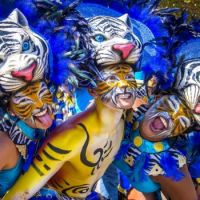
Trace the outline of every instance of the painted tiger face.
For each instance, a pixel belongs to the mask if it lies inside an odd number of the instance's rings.
[[[142,122],[140,127],[141,135],[146,138],[152,141],[158,141],[168,137],[176,136],[181,134],[187,130],[191,125],[193,121],[193,117],[191,112],[189,108],[186,107],[181,100],[176,97],[178,96],[172,95],[166,95],[161,98],[154,103],[145,114]]]
[[[186,62],[182,65],[180,67],[177,73],[175,85],[175,87],[183,97],[185,100],[186,104],[190,107],[197,122],[200,126],[200,59],[193,59]]]
[[[112,108],[125,109],[131,108],[134,102],[135,98],[136,82],[134,76],[134,74],[131,67],[128,65],[118,64],[120,65],[111,65],[100,71],[101,75],[101,80],[97,80],[97,85],[96,92],[103,102],[104,103]]]
[[[9,108],[11,111],[13,113],[18,117],[23,120],[29,125],[33,128],[47,129],[51,126],[53,119],[52,110],[51,105],[52,107],[52,97],[50,91],[49,91],[45,82],[36,82],[31,85],[22,90],[21,90],[12,96],[9,103]]]
[[[16,91],[21,88],[25,86],[29,82],[39,80],[43,78],[44,72],[47,68],[48,64],[48,47],[45,41],[38,35],[30,30],[27,20],[23,14],[16,8],[6,19],[0,22],[0,85],[2,89],[2,92],[11,92]]]
[[[118,63],[127,63],[132,64],[137,62],[140,57],[142,46],[140,41],[137,36],[133,33],[132,29],[131,22],[127,14],[117,18],[106,16],[98,16],[90,18],[88,22],[91,29],[91,42],[92,48],[95,52],[95,58],[98,65],[105,66]]]

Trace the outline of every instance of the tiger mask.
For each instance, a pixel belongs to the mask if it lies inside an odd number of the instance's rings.
[[[180,66],[177,72],[176,76],[176,80],[174,86],[175,88],[178,92],[184,99],[186,103],[192,111],[195,118],[198,124],[200,125],[200,59],[198,58],[196,59],[192,59],[185,62],[181,65]]]
[[[37,34],[32,31],[29,27],[27,20],[23,14],[16,8],[6,19],[0,22],[0,84],[2,92],[11,92],[16,91],[21,88],[25,86],[29,82],[30,82],[42,79],[47,68],[48,64],[48,52],[49,52],[47,44],[44,39]]]
[[[133,33],[132,28],[131,20],[129,18],[127,14],[125,14],[118,18],[111,17],[107,16],[99,16],[93,17],[88,20],[89,27],[91,28],[91,47],[93,51],[94,49],[95,59],[98,65],[105,66],[113,64],[122,63],[134,64],[139,60],[142,48],[142,45],[140,41],[137,36]]]

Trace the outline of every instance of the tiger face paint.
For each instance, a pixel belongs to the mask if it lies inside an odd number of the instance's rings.
[[[158,141],[165,138],[179,135],[186,131],[191,125],[193,121],[193,118],[190,109],[185,106],[177,96],[173,95],[166,95],[161,98],[151,106],[147,112],[145,113],[144,118],[140,127],[141,133],[142,136],[152,141]]]
[[[13,113],[21,119],[25,121],[27,124],[34,128],[46,129],[50,127],[52,123],[53,119],[52,111],[51,107],[52,103],[52,97],[50,91],[49,91],[45,82],[36,82],[31,85],[13,95],[9,103],[9,107],[12,113]]]
[[[129,65],[121,64],[117,65],[111,65],[100,71],[101,75],[101,80],[97,81],[97,85],[96,92],[101,99],[105,104],[115,108],[126,109],[131,108],[134,102],[135,98],[136,83],[132,69]]]

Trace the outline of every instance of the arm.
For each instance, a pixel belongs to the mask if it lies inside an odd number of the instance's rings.
[[[12,168],[15,166],[18,161],[19,155],[17,154],[19,154],[14,143],[11,140],[6,133],[0,131],[0,170]]]
[[[55,130],[42,146],[38,152],[29,169],[25,174],[21,176],[12,188],[6,194],[3,199],[6,200],[17,200],[28,199],[34,195],[62,166],[65,162],[70,160],[70,158],[74,156],[81,147],[84,142],[84,134],[82,134],[82,129],[78,127],[68,128],[63,128],[61,124],[61,126],[55,129]]]
[[[187,167],[187,165],[184,165],[181,169],[182,173],[183,171],[184,176],[181,180],[177,181],[172,180],[170,177],[167,177],[163,175],[155,176],[152,177],[153,180],[161,185],[161,189],[164,194],[168,197],[173,200],[198,200],[194,185]]]

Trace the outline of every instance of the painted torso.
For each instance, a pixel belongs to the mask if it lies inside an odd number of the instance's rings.
[[[20,181],[18,181],[12,189],[13,193],[9,193],[5,198],[12,199],[12,195],[19,199],[25,197],[21,195],[20,191],[26,190],[26,198],[30,198],[35,192],[47,182],[48,185],[60,192],[65,196],[85,199],[90,192],[94,187],[96,183],[101,177],[114,158],[120,146],[123,137],[124,121],[122,118],[123,111],[116,111],[104,106],[102,103],[98,103],[98,109],[93,105],[84,112],[70,118],[65,122],[56,128],[47,139],[40,149],[28,171],[25,175],[20,177]],[[25,184],[30,180],[30,177],[34,177],[34,179],[29,185]]]
[[[57,190],[63,193],[73,197],[85,198],[90,192],[94,187],[99,178],[103,175],[105,171],[112,161],[119,148],[123,135],[123,121],[121,121],[119,125],[116,129],[111,132],[104,132],[100,130],[104,128],[96,125],[96,123],[94,127],[96,134],[91,134],[90,130],[92,127],[86,121],[85,123],[77,126],[84,126],[88,131],[88,135],[85,135],[85,142],[88,138],[89,142],[84,149],[83,145],[80,153],[81,155],[76,156],[70,159],[70,161],[65,163],[59,171],[60,172],[56,173],[49,183],[53,187]],[[99,152],[95,156],[94,153],[98,148]],[[81,161],[80,156],[83,156]],[[84,129],[85,134],[86,133]]]
[[[84,135],[84,139],[80,148],[80,154],[78,154],[73,157],[62,166],[60,170],[56,173],[49,183],[55,189],[71,197],[85,198],[93,189],[95,185],[98,180],[103,174],[112,161],[119,148],[123,136],[123,132],[124,124],[122,119],[117,127],[117,128],[109,132],[103,130],[107,129],[107,127],[102,127],[100,123],[95,122],[91,123],[90,119],[85,119],[84,122],[79,125],[77,125]],[[95,151],[99,151],[95,155]]]
[[[77,115],[70,118],[62,124],[55,128],[44,142],[34,159],[27,173],[21,176],[13,187],[6,195],[3,199],[28,199],[34,195],[41,187],[47,183],[62,193],[67,196],[86,199],[86,197],[94,187],[99,178],[101,177],[113,159],[119,148],[123,137],[124,128],[123,111],[131,107],[135,99],[135,93],[136,83],[133,74],[132,68],[128,65],[114,65],[101,70],[101,79],[97,79],[97,86],[94,90],[90,90],[95,99],[93,104],[86,110]]]

